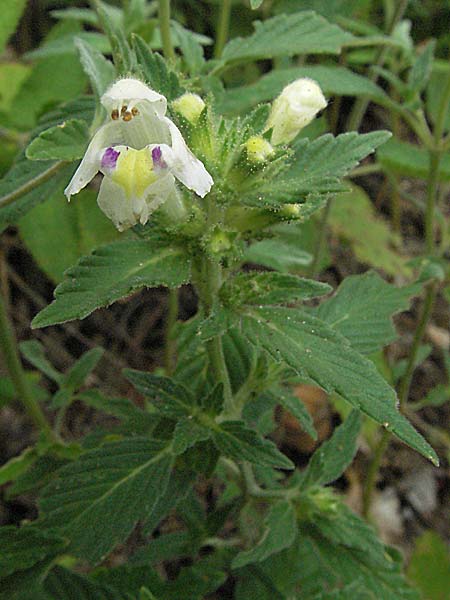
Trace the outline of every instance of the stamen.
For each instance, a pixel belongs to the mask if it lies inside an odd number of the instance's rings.
[[[128,109],[127,105],[122,105],[120,113],[122,117],[124,114]]]
[[[123,121],[127,122],[131,121],[131,120],[133,117],[132,113],[128,111],[126,111],[122,116]]]
[[[134,106],[131,110],[131,112],[133,116],[137,116],[139,114],[139,110],[135,107]]]
[[[113,109],[115,110],[112,110],[111,115],[112,120],[118,120],[119,116],[119,111],[117,109]]]

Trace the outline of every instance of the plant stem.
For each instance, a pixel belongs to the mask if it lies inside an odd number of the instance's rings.
[[[0,294],[0,347],[3,354],[6,365],[16,391],[18,399],[24,407],[28,415],[35,425],[47,439],[50,442],[55,442],[59,440],[52,430],[32,392],[29,382],[20,360],[17,343],[8,315],[3,294]]]
[[[0,197],[0,208],[1,208],[15,201],[15,200],[28,193],[49,179],[65,165],[68,164],[64,161],[58,161],[46,170],[15,189],[11,192]]]
[[[228,38],[231,10],[232,0],[222,0],[221,6],[221,10],[218,23],[216,35],[216,42],[214,52],[214,57],[219,59],[224,48]]]
[[[159,9],[158,14],[159,24],[161,39],[163,47],[163,52],[166,59],[174,61],[176,57],[171,37],[170,18],[170,0],[159,0]]]
[[[357,98],[353,106],[347,125],[347,131],[358,130],[363,119],[370,101],[367,97],[362,96]],[[410,0],[400,0],[389,24],[386,31],[387,35],[391,35],[397,24],[402,18]],[[384,64],[389,47],[387,46],[380,49],[375,60],[374,65],[379,67]],[[372,73],[369,79],[373,82],[377,82],[378,77],[377,73]]]
[[[171,288],[168,292],[168,312],[165,331],[164,358],[164,364],[167,377],[172,374],[175,366],[175,356],[176,346],[175,341],[173,338],[173,330],[177,320],[179,309],[178,288],[173,289]]]

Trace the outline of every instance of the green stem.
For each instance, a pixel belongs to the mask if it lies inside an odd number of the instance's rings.
[[[167,377],[172,374],[175,366],[175,358],[176,346],[175,341],[173,338],[173,330],[177,320],[179,309],[179,304],[178,289],[169,289],[168,294],[168,312],[165,333],[164,358],[164,364]]]
[[[267,490],[260,487],[255,478],[251,464],[243,462],[240,466],[247,494],[250,496],[258,498],[280,498],[289,499],[298,495],[298,488],[287,488]]]
[[[354,104],[347,123],[347,131],[358,130],[361,124],[370,101],[367,97],[362,96],[357,98]],[[397,24],[402,18],[410,0],[401,0],[398,4],[395,12],[387,28],[387,34],[391,35]],[[384,64],[389,47],[387,46],[380,49],[375,60],[374,65],[379,67]],[[369,78],[372,82],[376,82],[378,78],[378,74],[373,72]]]
[[[384,430],[381,438],[375,450],[373,458],[369,466],[364,483],[363,496],[363,514],[366,519],[369,515],[373,494],[378,477],[379,471],[384,454],[389,444],[390,439],[390,435],[388,431]]]
[[[48,180],[65,165],[68,164],[64,161],[58,161],[46,170],[15,189],[11,192],[0,197],[0,208],[1,208],[15,201],[15,200],[28,193],[40,185]]]
[[[33,394],[29,383],[19,357],[17,343],[8,315],[3,294],[0,294],[0,347],[3,354],[6,365],[16,391],[18,399],[24,407],[28,415],[35,425],[47,439],[50,442],[56,442],[59,440],[52,430]]]
[[[221,7],[217,29],[216,36],[216,42],[214,52],[214,58],[220,58],[222,54],[223,50],[228,39],[231,10],[232,0],[222,0]]]
[[[158,15],[160,32],[164,55],[166,59],[171,60],[175,60],[176,57],[171,37],[170,18],[170,0],[159,0],[159,8]]]

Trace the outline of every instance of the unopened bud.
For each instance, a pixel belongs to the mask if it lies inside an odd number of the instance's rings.
[[[251,162],[260,163],[265,162],[275,152],[271,144],[261,136],[251,136],[244,145],[247,153],[247,157]]]
[[[307,78],[301,78],[286,86],[273,103],[271,112],[267,121],[266,130],[272,129],[271,142],[275,145],[289,142],[307,125],[311,122],[319,111],[326,107],[327,103],[319,85],[314,80]]]
[[[172,108],[181,115],[188,121],[193,124],[197,122],[205,106],[203,99],[199,95],[191,93],[186,93],[172,102]]]

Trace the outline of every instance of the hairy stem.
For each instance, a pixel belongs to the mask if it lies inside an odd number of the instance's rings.
[[[20,360],[17,343],[8,315],[4,297],[0,293],[0,347],[10,376],[16,391],[18,400],[22,403],[26,412],[34,424],[47,439],[50,442],[55,442],[59,440],[52,430],[32,392],[29,382]]]
[[[216,36],[216,42],[215,46],[214,53],[215,58],[220,58],[226,43],[228,39],[231,9],[232,0],[222,0],[221,7],[217,29]]]
[[[25,183],[18,187],[13,191],[0,197],[0,208],[1,208],[15,201],[15,200],[28,193],[40,185],[48,180],[64,166],[68,163],[64,161],[58,161],[42,173],[29,180]]]
[[[170,0],[159,0],[159,8],[158,13],[159,25],[161,37],[163,48],[163,52],[166,59],[171,60],[175,60],[175,56],[176,57],[171,37],[170,18]]]

